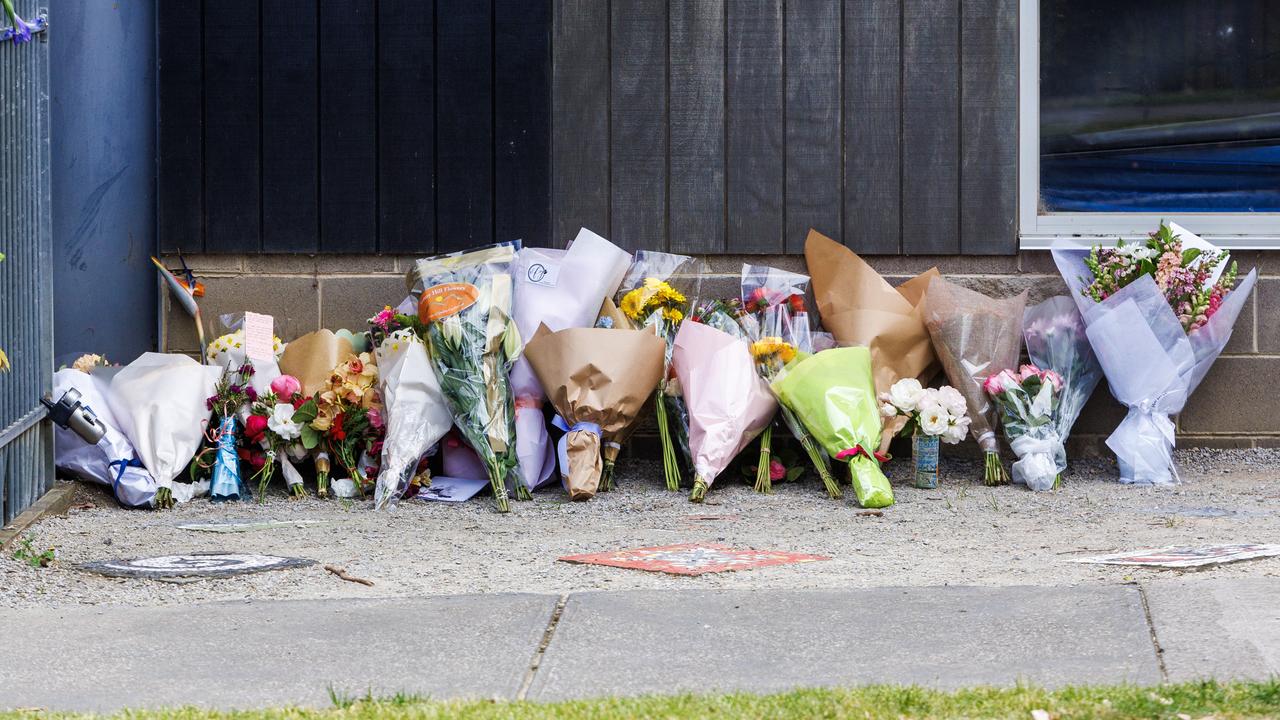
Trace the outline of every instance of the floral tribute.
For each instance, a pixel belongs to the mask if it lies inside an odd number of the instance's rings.
[[[362,454],[377,455],[381,450],[382,421],[380,396],[377,389],[378,368],[371,353],[361,353],[338,365],[316,396],[299,405],[290,416],[290,422],[304,424],[300,431],[300,438],[305,448],[312,449],[323,446],[349,474],[357,489],[363,494],[374,479],[367,476],[359,461]],[[321,470],[318,474],[318,496],[328,497],[328,476]]]
[[[893,385],[889,391],[880,395],[882,417],[886,418],[903,417],[907,420],[899,435],[906,436],[918,434],[937,438],[949,444],[957,444],[963,441],[969,431],[970,421],[967,412],[967,402],[962,394],[953,387],[925,388],[916,378],[904,378]]]
[[[1084,263],[1094,277],[1081,292],[1095,302],[1101,302],[1144,275],[1152,276],[1184,329],[1189,332],[1201,327],[1219,310],[1225,297],[1236,285],[1238,268],[1235,262],[1226,267],[1216,281],[1212,280],[1219,267],[1229,259],[1226,253],[1194,247],[1184,249],[1182,240],[1167,224],[1163,224],[1142,243],[1128,244],[1119,239],[1115,248],[1093,247]]]
[[[1064,382],[1061,376],[1053,370],[1043,370],[1033,365],[1024,364],[1017,371],[1006,369],[987,378],[983,387],[992,398],[1001,416],[1004,433],[1018,459],[1012,466],[1013,482],[1027,485],[1031,490],[1046,490],[1058,486],[1061,472],[1066,469],[1065,448],[1054,423]]]

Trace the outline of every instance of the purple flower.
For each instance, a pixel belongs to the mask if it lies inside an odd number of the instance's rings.
[[[229,386],[228,391],[231,394],[238,394],[242,391],[242,387],[238,384],[234,384]]]
[[[43,17],[36,17],[30,24],[17,15],[12,4],[12,0],[2,0],[5,12],[12,27],[7,27],[0,31],[0,42],[12,39],[15,44],[29,42],[33,33],[43,32],[47,26],[47,20]]]
[[[258,400],[258,394],[256,390],[251,386],[246,386],[245,390],[248,398],[251,402]]]

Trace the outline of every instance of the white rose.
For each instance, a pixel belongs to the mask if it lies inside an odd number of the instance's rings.
[[[968,425],[963,425],[955,424],[948,427],[941,436],[942,441],[949,444],[957,444],[963,441],[966,437],[968,433]]]
[[[283,440],[295,440],[301,436],[302,424],[291,421],[295,411],[293,404],[285,403],[275,404],[271,415],[268,419],[268,428]]]
[[[880,409],[881,415],[887,418],[896,416],[898,413],[897,408],[892,403],[886,402],[881,404]]]
[[[919,408],[919,424],[921,431],[927,435],[936,436],[943,434],[951,424],[952,416],[938,403],[928,403]]]
[[[937,400],[950,414],[957,418],[962,417],[966,414],[967,408],[966,400],[958,390],[951,386],[945,386],[937,390]]]
[[[903,412],[908,413],[917,409],[921,400],[925,395],[924,388],[916,378],[905,378],[896,382],[889,390],[890,402]]]

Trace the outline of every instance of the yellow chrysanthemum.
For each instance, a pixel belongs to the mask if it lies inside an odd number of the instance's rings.
[[[796,354],[796,348],[778,337],[769,336],[762,338],[751,345],[752,355],[759,361],[768,360],[775,357],[785,364],[794,359]]]
[[[636,320],[642,319],[644,300],[644,289],[635,289],[625,294],[620,304],[620,310],[629,318]]]

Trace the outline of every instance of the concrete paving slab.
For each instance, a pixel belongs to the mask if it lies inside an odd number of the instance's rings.
[[[840,591],[639,591],[572,594],[531,687],[529,698],[550,699],[692,691],[777,691],[801,687],[889,683],[953,688],[977,684],[1010,685],[1021,680],[1048,686],[1083,683],[1159,683],[1162,678],[1137,587],[884,588]]]
[[[39,707],[70,711],[111,711],[115,709],[188,705],[222,708],[246,708],[290,704],[330,707],[329,688],[351,695],[388,695],[400,691],[438,697],[515,698],[559,598],[547,595],[512,594],[411,599],[232,602],[164,608],[89,607],[54,610],[0,611],[0,633],[5,649],[0,655],[0,708]]]
[[[1183,681],[1211,677],[1221,680],[1236,679],[1268,679],[1280,673],[1280,606],[1275,602],[1280,593],[1280,578],[1210,579],[1184,579],[1144,583],[1156,637],[1162,651],[1170,681]]]

